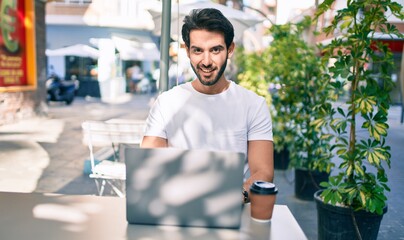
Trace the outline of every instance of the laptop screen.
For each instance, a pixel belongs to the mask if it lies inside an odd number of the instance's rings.
[[[170,148],[143,149],[135,147],[126,146],[123,151],[126,165],[126,192],[127,222],[135,224],[146,224],[203,227],[228,228],[238,228],[240,224],[242,208],[241,191],[243,180],[244,157],[243,153],[225,152],[217,152],[202,150],[185,150]]]

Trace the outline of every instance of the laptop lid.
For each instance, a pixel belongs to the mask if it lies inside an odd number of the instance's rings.
[[[225,228],[240,228],[242,206],[241,190],[243,182],[244,154],[231,152],[217,152],[202,150],[185,150],[170,148],[160,148],[148,149],[126,146],[124,150],[124,157],[126,165],[126,212],[128,224],[145,224],[202,227]]]

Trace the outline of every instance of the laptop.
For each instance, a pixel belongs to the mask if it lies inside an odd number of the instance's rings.
[[[231,228],[236,229],[240,227],[242,210],[242,198],[241,191],[243,182],[244,154],[232,152],[197,150],[186,150],[171,148],[162,148],[144,149],[129,145],[125,145],[123,150],[126,167],[126,210],[127,222],[131,224],[166,225],[186,227]]]

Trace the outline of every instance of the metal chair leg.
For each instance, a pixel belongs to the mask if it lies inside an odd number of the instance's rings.
[[[112,183],[108,181],[108,183],[111,187],[113,191],[117,194],[117,196],[122,198],[125,197],[125,194],[118,188],[113,184]]]
[[[98,181],[100,180],[98,179],[94,179],[95,181],[99,197],[100,196],[102,196],[105,188],[106,180],[102,180],[101,185]]]
[[[99,196],[103,196],[105,189],[106,184],[108,184],[111,188],[112,191],[111,192],[115,193],[117,196],[122,198],[126,196],[125,195],[121,189],[120,189],[114,184],[107,180],[94,179],[97,187],[97,189]],[[99,182],[100,180],[101,182],[101,183]]]
[[[98,194],[99,196],[100,192],[100,185],[97,179],[94,179],[96,186]]]
[[[102,196],[105,189],[106,180],[102,180],[101,187],[99,194],[101,196]]]

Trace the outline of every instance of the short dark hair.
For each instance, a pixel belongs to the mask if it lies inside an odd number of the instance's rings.
[[[223,33],[225,41],[226,46],[228,49],[233,41],[234,35],[234,30],[233,26],[229,20],[223,15],[221,11],[213,8],[205,8],[203,9],[195,9],[191,11],[189,15],[184,18],[184,24],[182,27],[182,36],[183,40],[188,48],[190,47],[190,32],[193,30],[205,30],[215,32]]]

